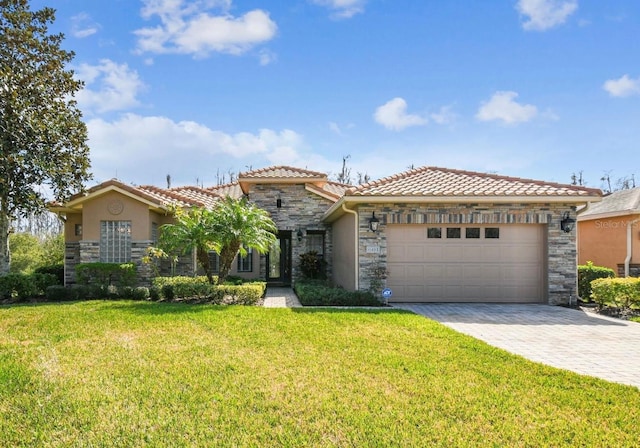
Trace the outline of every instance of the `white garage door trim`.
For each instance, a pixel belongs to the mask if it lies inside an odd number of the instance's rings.
[[[386,228],[387,244],[387,266],[389,273],[386,286],[393,290],[392,302],[488,302],[543,303],[546,289],[544,274],[546,270],[546,239],[543,225],[522,225],[518,224],[485,226],[452,224],[442,225],[391,224]]]

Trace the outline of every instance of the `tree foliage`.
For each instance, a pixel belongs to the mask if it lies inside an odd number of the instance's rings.
[[[174,223],[162,225],[159,245],[162,250],[170,254],[188,254],[195,251],[198,263],[211,283],[215,282],[209,259],[209,251],[218,252],[220,261],[218,283],[223,284],[229,273],[233,261],[238,253],[242,256],[246,256],[248,247],[264,254],[276,239],[277,228],[267,212],[250,203],[245,199],[235,199],[227,197],[217,202],[213,209],[195,208],[186,210],[179,208],[174,209]]]
[[[215,218],[213,231],[215,235],[213,243],[214,250],[220,255],[220,263],[218,281],[221,285],[229,274],[233,260],[238,252],[242,256],[246,256],[248,247],[265,254],[276,240],[277,227],[266,211],[249,202],[245,199],[235,199],[227,197],[217,203],[212,211]]]
[[[73,95],[83,87],[81,81],[75,80],[72,71],[65,68],[74,57],[74,53],[62,49],[63,34],[49,34],[48,27],[55,19],[54,10],[48,7],[32,13],[27,0],[0,0],[0,273],[8,272],[10,260],[8,240],[10,220],[45,208],[45,196],[43,186],[47,185],[56,200],[62,201],[73,192],[81,190],[85,181],[89,179],[89,149],[86,143],[87,131]]]
[[[12,255],[12,260],[10,272],[17,273],[29,274],[33,272],[38,268],[62,264],[64,260],[64,239],[63,234],[46,236],[43,240],[32,234],[26,233],[15,233],[10,235],[9,240],[9,244]]]

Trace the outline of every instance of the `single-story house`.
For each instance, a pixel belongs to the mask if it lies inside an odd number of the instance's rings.
[[[144,281],[152,274],[141,262],[145,249],[156,242],[160,225],[171,221],[168,205],[175,204],[185,207],[209,206],[225,195],[236,197],[244,196],[269,213],[279,229],[277,243],[267,255],[251,254],[237,261],[233,274],[265,280],[270,283],[289,284],[299,278],[299,255],[314,250],[325,260],[328,277],[336,284],[350,290],[366,290],[379,283],[393,291],[390,301],[439,302],[520,302],[565,304],[576,294],[576,233],[573,229],[576,208],[601,199],[600,190],[577,186],[435,167],[423,167],[357,186],[345,185],[330,181],[325,173],[284,166],[276,166],[240,173],[236,182],[224,186],[164,188],[126,185],[116,180],[105,182],[50,208],[65,218],[66,282],[74,282],[74,268],[78,263],[98,261],[111,262],[131,261],[137,264],[140,278]],[[187,257],[180,264],[181,273],[193,272],[195,263]]]
[[[617,191],[603,197],[601,202],[593,203],[581,209],[578,215],[578,257],[580,265],[592,261],[595,265],[612,268],[621,277],[640,276],[640,187]]]

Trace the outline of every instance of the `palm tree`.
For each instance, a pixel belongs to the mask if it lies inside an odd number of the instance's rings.
[[[215,283],[209,260],[209,252],[214,249],[219,255],[220,262],[218,284],[223,284],[229,273],[233,260],[239,252],[241,256],[246,256],[248,247],[264,254],[276,240],[277,227],[266,212],[245,200],[226,197],[216,203],[212,209],[200,208],[193,208],[186,211],[178,207],[174,211],[175,223],[162,225],[159,245],[165,252],[173,254],[187,254],[195,250],[197,260],[211,284]]]
[[[247,249],[251,248],[262,254],[267,252],[276,239],[277,227],[267,212],[248,202],[247,198],[237,199],[227,197],[216,203],[212,211],[214,222],[213,232],[215,236],[212,242],[213,249],[220,255],[220,262],[218,282],[223,283],[228,275],[234,258],[239,252],[241,256],[247,256]]]
[[[196,251],[196,257],[198,262],[203,269],[210,283],[214,283],[213,273],[212,273],[209,260],[209,251],[214,249],[213,245],[214,235],[213,231],[214,215],[212,211],[205,208],[194,208],[187,210],[177,207],[173,211],[175,223],[169,224],[165,224],[160,227],[161,230],[159,242],[159,246],[165,253],[184,255]]]

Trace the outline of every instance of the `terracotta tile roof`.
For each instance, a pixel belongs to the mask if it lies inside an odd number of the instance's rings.
[[[636,188],[617,191],[603,197],[600,202],[589,204],[586,210],[582,211],[578,216],[580,220],[601,215],[617,215],[640,214],[640,187]]]
[[[202,206],[204,205],[204,203],[174,191],[153,186],[147,185],[138,187],[137,190],[155,198],[160,203],[165,206],[171,204],[176,205],[181,207]]]
[[[265,168],[240,173],[238,177],[240,181],[251,179],[279,179],[283,178],[290,179],[327,180],[327,175],[323,173],[314,171],[287,166],[273,166]]]
[[[577,186],[475,172],[433,167],[421,167],[355,187],[347,191],[345,195],[356,196],[413,196],[420,197],[431,196],[436,197],[459,196],[471,197],[475,196],[482,197],[492,196],[499,197],[505,197],[516,196],[520,197],[555,196],[601,196],[600,190]]]
[[[354,187],[353,185],[344,184],[331,181],[329,181],[324,185],[323,190],[339,198],[343,196],[346,191]]]
[[[243,196],[242,188],[241,190],[239,183],[235,182],[236,183],[230,183],[206,188],[206,190],[210,191],[222,197],[229,196],[233,198],[238,199]]]
[[[176,187],[169,190],[172,193],[176,193],[187,200],[191,201],[195,201],[203,205],[208,208],[212,207],[220,198],[222,197],[215,192],[205,189],[199,187],[189,186],[185,186],[181,187]]]

